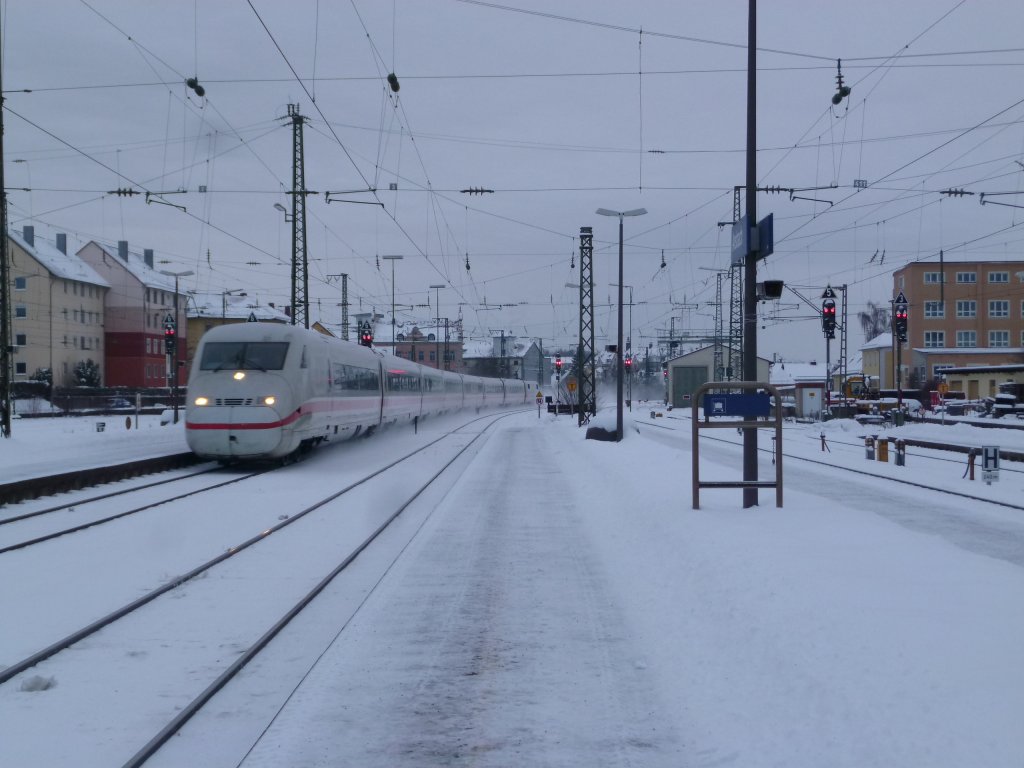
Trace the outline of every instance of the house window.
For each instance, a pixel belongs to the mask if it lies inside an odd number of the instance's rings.
[[[1005,318],[1009,317],[1009,300],[990,300],[988,310],[990,318]]]
[[[27,277],[16,277],[14,280],[14,286],[15,290],[27,290]]]
[[[923,272],[924,278],[924,284],[939,284],[943,282],[941,272]]]
[[[27,375],[27,363],[23,362],[17,362],[15,365],[15,373],[19,375]]]
[[[944,318],[944,302],[940,301],[924,301],[924,318]]]
[[[434,362],[436,361],[436,356],[435,351],[430,351],[429,354],[429,361]]]
[[[956,272],[956,282],[959,284],[973,284],[977,282],[977,276],[976,272]]]
[[[1010,332],[1007,330],[990,330],[988,333],[988,347],[1010,347]]]
[[[423,362],[424,358],[424,353],[421,349],[418,353],[418,360]]]
[[[927,348],[940,348],[945,346],[944,331],[924,331],[924,346]]]
[[[15,305],[15,318],[27,318],[27,307],[24,305]]]
[[[151,345],[152,340],[148,336],[146,339],[146,354],[151,354],[152,352],[152,343]]]
[[[958,330],[956,333],[956,347],[977,347],[977,334],[975,330]]]
[[[16,334],[15,338],[15,342],[16,346],[22,347],[27,346],[27,334]]]
[[[1000,283],[1004,284],[1009,283],[1009,272],[1005,271],[1001,271],[997,272],[988,272],[988,283]]]
[[[974,300],[957,300],[957,318],[974,318],[977,314],[977,302]]]

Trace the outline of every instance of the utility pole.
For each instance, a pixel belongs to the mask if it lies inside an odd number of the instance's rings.
[[[342,314],[341,318],[342,326],[342,339],[348,342],[350,329],[349,314],[348,285],[348,273],[341,273],[342,285]]]
[[[756,167],[756,0],[748,0],[747,125],[746,148],[746,216],[743,226],[750,228],[757,226],[756,203],[757,188]],[[758,245],[751,243],[746,252],[744,263],[743,310],[743,381],[752,382],[757,381],[757,353],[756,330],[757,319],[756,278],[756,265],[758,254]],[[749,427],[743,431],[743,478],[745,482],[755,482],[758,476],[757,457],[757,428]],[[744,508],[758,505],[758,492],[756,487],[743,487]]]
[[[2,85],[2,56],[0,56],[0,437],[11,438],[12,410],[12,366],[10,281],[7,226],[7,199],[3,168],[3,106]],[[53,373],[51,369],[51,383]]]
[[[315,194],[305,189],[304,175],[303,124],[306,119],[299,111],[299,104],[288,104],[288,113],[293,129],[293,177],[291,222],[292,226],[291,310],[291,321],[293,325],[302,324],[305,328],[309,329],[308,298],[308,263],[306,243],[306,220],[305,209],[306,195]]]
[[[716,284],[714,344],[713,356],[714,360],[714,381],[722,381],[724,380],[723,329],[722,294],[722,281],[723,273],[719,271],[716,275]]]
[[[579,328],[579,341],[577,366],[578,386],[578,425],[582,426],[587,423],[592,415],[596,415],[596,378],[593,299],[593,242],[592,227],[580,227]]]

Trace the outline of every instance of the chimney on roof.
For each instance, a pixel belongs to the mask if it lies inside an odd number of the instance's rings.
[[[66,233],[56,233],[56,246],[58,250],[62,253],[66,255],[67,253],[67,237]]]
[[[144,249],[144,262],[148,267],[153,268],[154,266],[154,251],[152,248]]]
[[[118,243],[118,256],[126,263],[128,263],[128,241],[124,240],[120,240]]]
[[[34,227],[26,224],[23,228],[23,238],[29,247],[34,247]]]

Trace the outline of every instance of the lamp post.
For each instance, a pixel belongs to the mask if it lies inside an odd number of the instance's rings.
[[[435,334],[435,344],[436,348],[435,355],[435,362],[437,370],[441,370],[440,345],[440,318],[439,295],[439,290],[446,287],[444,284],[433,284],[428,287],[435,290],[435,313],[436,317]]]
[[[628,303],[629,311],[627,342],[626,346],[632,358],[632,317],[633,295],[633,286],[629,285],[622,286],[629,289],[629,301]],[[631,412],[632,395],[631,388],[633,372],[631,363],[627,376],[627,393],[626,398],[629,402],[629,409]]]
[[[616,441],[621,441],[623,437],[623,378],[624,374],[623,353],[623,218],[629,216],[638,216],[646,214],[648,210],[641,208],[621,212],[600,208],[595,212],[599,215],[619,217],[619,225],[618,292],[617,351],[617,400]]]
[[[173,423],[178,424],[178,354],[177,331],[179,324],[179,315],[178,301],[179,281],[180,277],[190,276],[195,273],[191,270],[176,272],[165,270],[160,270],[161,274],[173,277],[175,282],[175,287],[173,303],[174,313],[174,348],[171,357],[172,390],[173,408]]]
[[[392,291],[391,314],[392,336],[392,353],[395,354],[396,350],[396,330],[395,307],[395,261],[403,259],[403,255],[382,255],[381,258],[391,262]]]

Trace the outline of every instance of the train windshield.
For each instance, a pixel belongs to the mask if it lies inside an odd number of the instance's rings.
[[[212,371],[229,370],[257,370],[266,371],[283,369],[288,348],[288,342],[207,342],[204,347],[200,366],[201,370]]]

